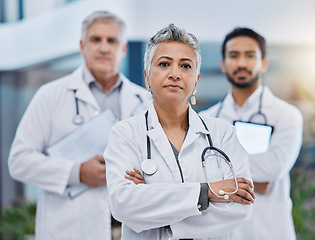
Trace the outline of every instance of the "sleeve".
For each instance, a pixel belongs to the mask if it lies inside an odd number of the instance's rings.
[[[106,166],[107,186],[109,195],[109,200],[112,213],[115,218],[125,224],[136,232],[162,227],[178,222],[188,217],[201,214],[197,207],[200,191],[200,183],[158,183],[142,184],[136,185],[124,178],[125,171],[134,167],[141,170],[141,151],[136,144],[137,137],[130,126],[123,126],[121,121],[112,128],[112,130],[104,155]],[[137,133],[139,139],[139,133]]]
[[[210,202],[209,206],[206,211],[202,211],[202,216],[193,216],[171,225],[172,232],[174,238],[183,238],[186,236],[194,238],[206,238],[220,236],[227,234],[233,231],[251,216],[252,205],[245,205],[233,202],[226,203]],[[226,130],[221,137],[221,145],[216,145],[219,144],[214,142],[214,146],[219,146],[229,157],[232,163],[234,171],[236,177],[242,177],[251,180],[249,169],[248,156],[246,150],[242,147],[237,138],[233,126],[227,123],[222,123],[222,120],[216,119],[220,122],[226,126]],[[227,164],[224,164],[224,179],[229,179],[234,178],[232,173]],[[192,235],[192,229],[194,229],[194,235]],[[219,128],[217,131],[220,132]]]
[[[272,135],[270,144],[269,149],[266,153],[250,155],[249,159],[250,163],[250,170],[252,175],[253,181],[258,182],[272,182],[282,178],[289,173],[295,162],[297,158],[302,144],[303,120],[301,113],[298,110],[294,109],[294,111],[281,111],[282,116],[280,120],[276,126]]]
[[[60,194],[65,194],[66,189],[74,162],[63,159],[55,158],[45,155],[44,152],[47,147],[51,130],[50,128],[51,118],[51,105],[52,99],[48,100],[47,92],[41,87],[34,96],[24,114],[17,129],[16,134],[11,147],[8,162],[9,172],[12,177],[17,180],[25,183],[34,185],[45,190]]]

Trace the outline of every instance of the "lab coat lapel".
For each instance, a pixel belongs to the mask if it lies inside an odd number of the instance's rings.
[[[83,68],[82,66],[74,72],[73,73],[68,88],[70,90],[77,90],[76,92],[76,96],[79,100],[87,103],[91,105],[94,109],[99,110],[100,110],[100,108],[96,100],[91,91],[84,81],[83,78]]]
[[[149,126],[149,131],[147,131],[147,135],[150,137],[151,145],[154,145],[157,149],[158,154],[161,156],[168,166],[175,180],[175,182],[182,182],[180,174],[174,154],[168,139],[167,138],[158,120],[158,118],[155,110],[152,104],[149,110],[149,116],[148,120]],[[151,147],[151,148],[152,155],[151,153],[151,156],[153,160],[156,153],[157,154]]]
[[[201,134],[207,134],[209,133],[206,129],[198,115],[191,107],[190,105],[189,107],[189,129],[187,133],[186,137],[182,146],[181,151],[182,151],[194,142],[200,135]]]
[[[121,115],[121,119],[125,119],[129,117],[133,116],[137,109],[141,104],[141,99],[133,90],[133,86],[131,85],[129,80],[122,74],[119,76],[122,80],[121,92],[120,97]]]

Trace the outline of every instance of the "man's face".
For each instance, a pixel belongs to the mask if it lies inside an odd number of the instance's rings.
[[[87,67],[94,76],[102,74],[109,75],[114,75],[118,74],[119,65],[121,61],[124,57],[126,53],[127,49],[127,43],[123,42],[121,34],[121,28],[119,24],[113,21],[96,21],[90,25],[87,30],[85,39],[81,40],[80,45],[81,49],[81,53],[85,60]]]
[[[229,81],[234,87],[239,88],[248,88],[254,86],[258,86],[262,73],[266,71],[268,66],[268,61],[266,58],[262,59],[260,50],[258,42],[253,39],[249,37],[244,36],[241,36],[230,39],[226,44],[225,55],[225,59],[221,61],[221,66],[222,72],[226,73],[227,77]]]

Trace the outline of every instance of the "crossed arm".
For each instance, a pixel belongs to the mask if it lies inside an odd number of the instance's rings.
[[[244,178],[237,178],[238,187],[238,191],[233,195],[229,195],[229,199],[220,198],[216,196],[208,189],[208,197],[209,201],[220,202],[230,202],[232,201],[248,205],[254,203],[255,195],[254,190],[254,186],[252,182]],[[213,190],[217,193],[222,189],[226,192],[232,192],[235,188],[235,183],[234,179],[228,179],[224,180],[210,183]],[[141,184],[146,184],[145,180],[141,173],[137,168],[133,168],[133,172],[128,170],[126,172],[125,178],[131,181],[136,185]]]

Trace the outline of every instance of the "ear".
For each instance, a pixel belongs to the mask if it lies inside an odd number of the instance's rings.
[[[83,56],[84,48],[84,44],[82,40],[80,40],[80,51]]]
[[[221,71],[224,73],[226,73],[226,69],[225,62],[224,60],[221,60]]]
[[[269,64],[269,60],[265,57],[266,58],[262,59],[262,72],[264,73],[268,70]]]
[[[195,84],[195,90],[197,88],[197,84],[200,78],[200,74],[198,74]]]
[[[145,84],[147,90],[150,91],[150,87],[149,78],[146,72],[146,70],[144,70]]]
[[[128,49],[128,43],[126,42],[123,46],[122,51],[123,57],[125,57]]]

